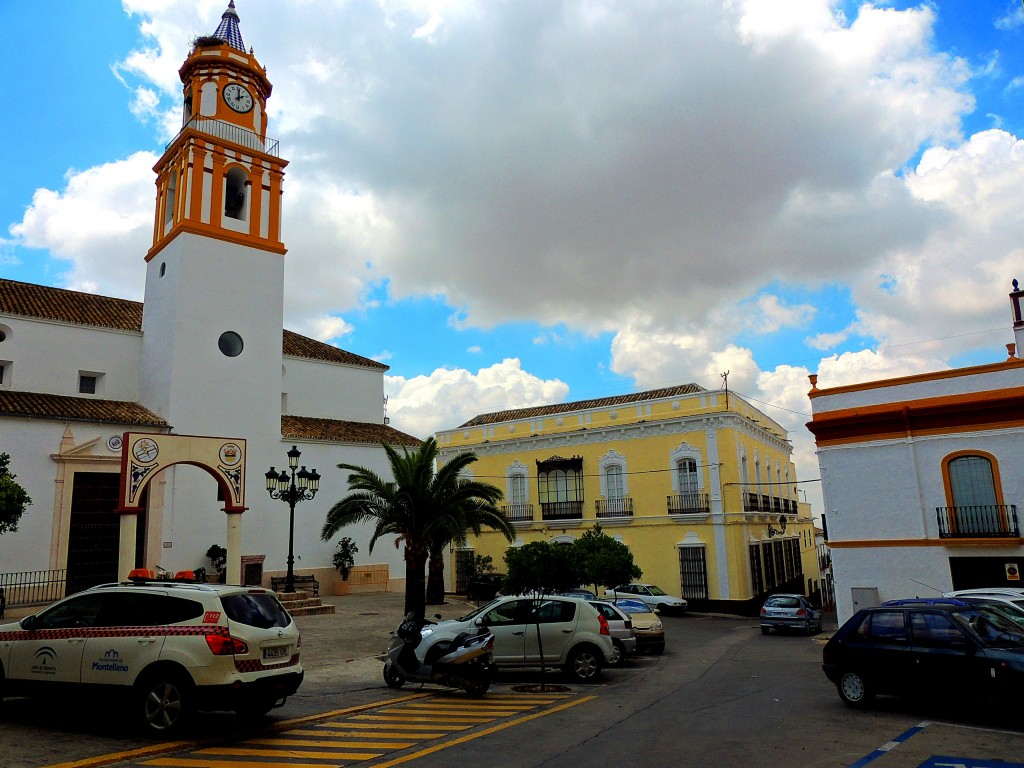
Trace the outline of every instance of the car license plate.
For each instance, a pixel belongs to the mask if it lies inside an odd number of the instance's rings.
[[[287,658],[290,654],[290,646],[275,646],[271,647],[263,648],[263,660],[274,660],[283,658]]]

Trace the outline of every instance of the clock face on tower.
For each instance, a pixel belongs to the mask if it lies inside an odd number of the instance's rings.
[[[236,83],[230,83],[223,90],[223,98],[226,104],[233,110],[240,113],[245,113],[249,111],[253,108],[253,98],[246,88]]]

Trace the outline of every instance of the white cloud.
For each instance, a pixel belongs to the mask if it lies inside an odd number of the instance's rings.
[[[155,192],[152,168],[157,159],[152,153],[138,152],[125,159],[108,163],[82,171],[69,171],[64,191],[37,189],[21,221],[11,226],[10,231],[18,244],[30,248],[46,248],[55,258],[68,262],[68,270],[62,282],[72,289],[101,292],[137,299],[141,298],[145,277],[145,254],[152,243],[153,209]]]
[[[738,334],[802,328],[824,312],[798,299],[780,300],[774,285],[812,290],[825,284],[849,285],[857,316],[842,332],[810,334],[809,347],[828,351],[854,334],[880,340],[883,351],[839,354],[813,365],[823,384],[945,367],[950,356],[990,340],[959,336],[964,329],[1005,328],[1007,282],[1022,262],[1024,180],[1021,141],[999,129],[961,139],[961,117],[972,110],[971,76],[992,76],[995,55],[975,74],[964,60],[934,49],[935,10],[928,4],[902,11],[865,3],[847,20],[831,0],[733,0],[724,3],[636,2],[493,3],[382,0],[376,3],[291,3],[286,14],[242,7],[242,31],[274,83],[269,126],[288,160],[284,202],[287,324],[324,339],[348,333],[338,314],[368,303],[371,289],[386,282],[394,298],[442,295],[456,311],[453,328],[532,319],[559,329],[536,334],[538,347],[578,332],[613,334],[610,368],[644,387],[691,381],[716,390],[726,370],[731,388],[771,402],[806,405],[806,371],[795,364],[764,371]],[[18,241],[70,262],[69,284],[138,298],[153,209],[152,156],[143,155],[70,174],[65,190],[39,190],[14,234]],[[426,376],[389,378],[393,422],[422,437],[482,412],[565,399],[565,384],[531,376],[514,359],[472,371],[440,369]],[[140,114],[171,134],[180,120],[178,70],[193,36],[213,31],[224,0],[124,0],[146,37],[117,67]],[[803,449],[801,475],[816,474],[812,452]],[[915,168],[905,168],[927,146]]]
[[[389,397],[389,410],[392,426],[415,436],[424,437],[440,430],[455,428],[476,415],[496,411],[564,401],[568,393],[568,385],[556,379],[543,380],[523,370],[518,359],[511,358],[474,372],[463,369],[438,369],[427,375],[409,378],[385,376],[385,390]]]
[[[815,307],[809,304],[793,305],[788,305],[777,296],[770,294],[759,296],[756,302],[756,310],[747,322],[748,327],[760,334],[769,334],[774,333],[783,328],[800,327],[806,325],[812,321],[817,311]]]

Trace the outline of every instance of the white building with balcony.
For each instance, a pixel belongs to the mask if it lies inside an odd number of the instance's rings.
[[[1020,575],[1024,554],[1019,514],[1024,498],[1024,362],[1018,352],[1024,348],[1023,293],[1014,279],[1011,295],[1014,343],[1007,344],[1008,357],[1003,362],[831,388],[818,388],[818,376],[810,376],[813,419],[807,425],[816,438],[836,593],[838,620],[843,621],[857,610],[889,599],[936,596],[949,590],[988,586],[1024,586]]]

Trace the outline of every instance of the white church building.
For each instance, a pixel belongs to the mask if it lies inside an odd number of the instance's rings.
[[[282,329],[285,247],[280,238],[285,161],[267,132],[266,102],[272,91],[265,69],[244,46],[232,0],[213,36],[198,38],[179,72],[183,87],[183,126],[155,166],[157,191],[152,246],[144,256],[147,266],[144,303],[0,279],[0,453],[11,454],[11,470],[33,500],[17,531],[0,536],[0,575],[33,572],[58,573],[70,592],[125,576],[134,566],[177,571],[210,565],[205,554],[212,544],[228,547],[227,579],[238,584],[244,576],[243,561],[261,564],[263,583],[285,571],[289,548],[289,505],[267,493],[269,469],[288,470],[288,451],[294,446],[301,452],[300,467],[321,474],[317,496],[294,504],[294,571],[317,574],[328,592],[335,543],[319,540],[327,509],[349,491],[341,462],[369,467],[386,476],[390,471],[381,443],[414,447],[419,441],[388,426],[384,413],[384,364]],[[404,577],[402,551],[383,545],[367,555],[368,530],[345,531],[360,547],[356,565]]]

